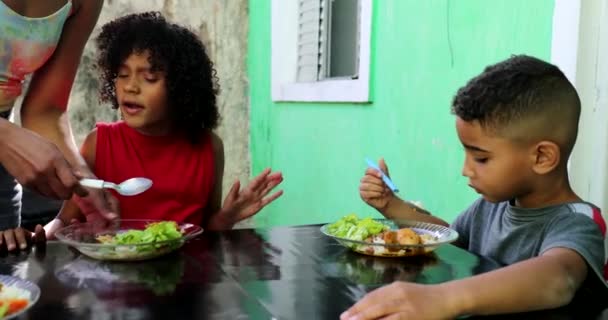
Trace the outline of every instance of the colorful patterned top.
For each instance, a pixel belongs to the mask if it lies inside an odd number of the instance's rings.
[[[70,0],[64,6],[54,13],[46,17],[36,18],[24,17],[11,9],[4,2],[0,1],[0,112],[9,110],[13,107],[15,100],[22,94],[22,88],[25,77],[39,69],[52,55],[60,38],[64,24],[71,12],[72,4]]]

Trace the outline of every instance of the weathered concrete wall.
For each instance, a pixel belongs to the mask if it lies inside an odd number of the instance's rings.
[[[218,102],[222,119],[217,132],[224,142],[225,158],[224,190],[228,190],[234,180],[238,178],[243,182],[248,181],[250,164],[249,153],[249,114],[248,85],[246,71],[246,64],[248,21],[248,0],[242,0],[117,0],[106,0],[97,25],[85,49],[69,103],[69,112],[77,143],[80,144],[84,137],[94,126],[95,122],[117,120],[116,112],[108,106],[99,105],[97,92],[98,84],[97,75],[93,65],[96,56],[93,40],[98,33],[101,25],[119,16],[131,13],[153,10],[161,11],[170,20],[189,27],[202,38],[216,67],[221,91]]]

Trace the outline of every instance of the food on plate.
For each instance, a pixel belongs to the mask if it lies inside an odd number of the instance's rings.
[[[84,253],[95,258],[109,259],[114,260],[138,260],[167,253],[181,246],[183,235],[176,222],[169,221],[147,223],[144,230],[136,229],[123,230],[118,232],[102,233],[96,235],[95,238],[98,243],[110,246],[100,248],[98,252],[94,252],[90,250]],[[87,248],[82,248],[82,250],[87,250]]]
[[[113,235],[111,234],[101,234],[96,237],[97,241],[104,244],[114,244],[123,245],[140,244],[165,241],[178,239],[182,237],[182,233],[180,231],[176,222],[172,221],[162,221],[160,222],[155,222],[147,224],[144,230],[133,229]]]
[[[179,248],[189,240],[201,234],[204,230],[199,226],[188,223],[177,223],[173,221],[147,220],[141,219],[115,220],[108,224],[89,223],[75,224],[59,229],[55,234],[58,239],[68,245],[72,246],[85,256],[100,260],[125,261],[138,261],[151,259],[171,252]]]
[[[343,217],[334,223],[328,226],[328,232],[334,236],[348,239],[361,241],[384,231],[389,230],[389,226],[383,224],[368,217],[367,218],[359,219],[354,213]]]
[[[409,228],[404,228],[396,231],[397,237],[396,235],[397,241],[398,243],[404,245],[414,245],[421,244],[423,240],[422,239],[415,231]],[[392,232],[394,231],[389,231]]]
[[[438,242],[438,236],[429,231],[417,228],[395,228],[381,222],[368,217],[360,219],[354,214],[350,214],[327,226],[327,233],[339,238],[354,241],[352,242],[340,241],[345,245],[358,252],[371,255],[384,256],[405,256],[423,254],[431,251],[435,248],[426,247]],[[369,245],[361,244],[362,241],[371,244]]]
[[[354,214],[350,214],[328,226],[328,232],[334,236],[351,240],[363,241],[373,243],[377,243],[401,245],[416,245],[433,243],[436,239],[432,234],[420,233],[411,228],[403,228],[395,230],[391,230],[389,226],[373,219],[369,217],[360,219]]]
[[[11,286],[3,285],[5,284],[0,283],[0,319],[14,314],[24,309],[29,305],[30,301],[30,293],[26,290]]]
[[[396,231],[389,230],[382,233],[376,236],[373,236],[364,240],[367,242],[374,242],[374,237],[381,237],[385,244],[415,245],[421,244],[422,242],[421,238],[416,232],[409,228],[404,228]],[[399,250],[399,247],[388,247],[388,250],[393,252]]]
[[[375,244],[383,244],[386,246],[365,246],[363,249],[364,253],[375,255],[389,253],[399,253],[399,252],[410,255],[414,255],[420,253],[424,253],[425,251],[422,245],[434,244],[437,240],[436,237],[430,234],[418,233],[411,228],[402,228],[397,230],[387,230],[375,235],[368,237],[363,241]]]

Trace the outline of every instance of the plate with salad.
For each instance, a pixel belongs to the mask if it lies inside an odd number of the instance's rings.
[[[35,284],[29,281],[16,277],[5,275],[0,275],[0,319],[12,319],[22,314],[38,301],[40,294],[40,288]]]
[[[441,245],[455,241],[459,237],[457,232],[447,227],[430,223],[408,220],[398,220],[374,219],[370,217],[360,218],[355,214],[350,214],[333,223],[327,224],[321,227],[321,232],[346,247],[356,252],[372,256],[389,257],[400,257],[424,255],[430,253]]]
[[[140,261],[155,258],[169,253],[178,249],[187,241],[201,234],[203,230],[200,226],[187,223],[179,224],[173,221],[147,220],[116,220],[104,226],[97,223],[89,223],[75,224],[58,230],[55,234],[58,240],[75,248],[82,254],[95,259],[107,261]]]

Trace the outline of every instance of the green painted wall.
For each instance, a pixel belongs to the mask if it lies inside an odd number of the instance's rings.
[[[549,60],[554,0],[470,0],[464,1],[432,0],[374,0],[372,40],[371,90],[372,104],[275,103],[271,100],[270,39],[270,0],[250,0],[250,24],[248,62],[251,104],[251,143],[252,173],[256,174],[268,166],[283,172],[285,194],[255,217],[257,226],[290,225],[329,222],[353,211],[367,217],[380,215],[365,205],[358,195],[359,181],[365,169],[364,157],[385,157],[393,179],[401,191],[400,195],[409,200],[420,200],[431,212],[451,222],[477,196],[467,185],[460,172],[464,153],[455,133],[454,119],[449,110],[451,98],[458,88],[487,65],[516,54],[524,53]]]

